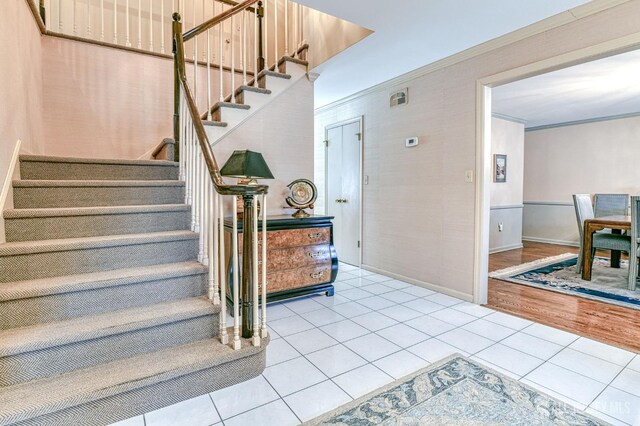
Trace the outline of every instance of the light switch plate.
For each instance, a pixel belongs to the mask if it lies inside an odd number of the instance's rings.
[[[473,170],[466,170],[465,173],[465,182],[470,183],[474,182],[473,181],[473,177],[474,175]]]
[[[408,147],[413,147],[417,146],[419,142],[419,138],[417,136],[415,137],[411,137],[406,139],[405,142],[405,146]]]

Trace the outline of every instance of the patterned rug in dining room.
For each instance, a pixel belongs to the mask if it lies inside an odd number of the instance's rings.
[[[603,421],[599,420],[580,410],[483,366],[460,355],[455,355],[428,367],[304,424],[309,425],[330,425],[353,426],[378,425],[389,426],[445,425],[468,426],[495,425],[560,425],[585,426],[608,425]]]
[[[640,310],[640,283],[635,291],[628,290],[628,262],[621,259],[620,268],[610,268],[609,258],[596,257],[593,262],[592,281],[582,280],[576,269],[577,255],[568,253],[546,258],[488,273],[489,277],[505,281],[531,286],[599,301]]]

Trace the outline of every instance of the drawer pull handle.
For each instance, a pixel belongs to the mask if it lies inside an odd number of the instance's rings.
[[[310,276],[311,278],[316,279],[321,278],[324,274],[325,271],[320,271],[322,272],[315,273],[311,273]]]
[[[316,240],[322,237],[322,233],[320,232],[316,233],[308,234],[308,237],[313,240]]]
[[[322,257],[323,255],[323,253],[321,252],[310,252],[309,251],[308,256],[314,259],[318,259]]]

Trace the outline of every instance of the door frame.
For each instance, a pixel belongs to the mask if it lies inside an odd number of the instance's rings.
[[[476,186],[475,209],[474,264],[473,302],[479,304],[486,304],[488,296],[488,274],[490,218],[490,187],[492,180],[492,164],[490,160],[491,148],[491,121],[492,113],[491,90],[495,87],[538,75],[634,50],[640,49],[640,32],[553,57],[476,80]]]
[[[358,267],[362,267],[364,241],[363,243],[363,232],[364,218],[363,213],[364,201],[363,192],[364,170],[364,116],[357,117],[333,123],[325,126],[324,133],[324,142],[328,141],[328,131],[337,127],[341,127],[349,124],[358,123],[360,136],[359,141],[360,146],[359,165],[359,210],[358,214],[359,222],[359,228],[358,232],[360,244],[358,252]],[[324,156],[325,178],[324,177],[325,193],[325,212],[328,212],[329,198],[328,200],[329,176],[328,171],[329,167],[328,160],[328,144],[325,142]]]

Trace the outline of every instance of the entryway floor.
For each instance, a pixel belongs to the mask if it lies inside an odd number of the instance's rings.
[[[348,265],[340,265],[334,297],[316,296],[268,305],[268,318],[272,339],[267,349],[267,368],[262,375],[250,381],[118,423],[122,426],[272,425],[277,426],[298,425],[456,352],[467,356],[613,424],[640,424],[640,356],[636,353],[448,296]]]

